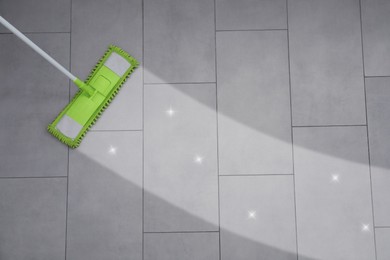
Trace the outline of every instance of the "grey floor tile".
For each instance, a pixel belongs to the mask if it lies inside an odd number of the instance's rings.
[[[365,72],[366,76],[390,76],[390,15],[389,17],[390,9],[390,2],[387,0],[362,0],[362,25],[364,53],[364,58]]]
[[[0,179],[0,258],[3,260],[28,260],[32,259],[49,260],[63,260],[65,257],[65,240],[66,218],[66,190],[67,180],[64,178],[22,178],[18,179]]]
[[[145,260],[170,260],[174,259],[197,260],[219,260],[219,241],[218,232],[214,233],[165,233],[145,234]]]
[[[287,23],[286,0],[243,0],[239,1],[231,0],[216,0],[216,21],[218,30],[242,30],[265,29],[287,29]]]
[[[145,82],[152,83],[215,82],[215,39],[214,0],[145,0],[145,66]]]
[[[223,260],[234,259],[297,259],[296,250],[296,238],[295,221],[294,190],[293,175],[288,176],[228,176],[220,177],[220,210],[221,232],[221,255]]]
[[[117,45],[133,56],[141,63],[142,61],[142,0],[116,0],[114,5],[111,1],[94,0],[72,0],[73,9],[72,16],[72,72],[84,80],[104,53],[110,44]],[[134,72],[123,86],[119,93],[94,127],[93,130],[137,130],[142,129],[142,68],[140,67]],[[77,87],[72,86],[73,94]]]
[[[372,78],[366,80],[367,104],[367,109],[369,136],[370,150],[371,168],[373,192],[375,224],[381,226],[390,226],[390,163],[389,158],[390,136],[390,109],[389,105],[390,99],[390,78]]]
[[[298,253],[317,259],[360,259],[364,260],[375,259],[375,254],[370,179],[368,164],[368,158],[367,135],[365,127],[312,127],[308,128],[294,128],[294,145],[296,197],[298,237]]]
[[[292,168],[290,101],[288,75],[287,34],[283,31],[276,32],[217,32],[217,60],[218,96],[219,152],[220,174],[292,174]]]
[[[0,76],[1,80],[0,95],[0,159],[0,177],[11,176],[67,176],[67,148],[50,135],[46,130],[47,125],[52,121],[68,102],[69,81],[59,72],[13,35],[3,34],[0,37]],[[69,62],[69,34],[27,35],[40,46],[67,68]]]
[[[0,5],[1,15],[17,28],[24,32],[70,32],[70,12],[71,0],[41,0],[37,1],[21,0],[1,0]],[[0,25],[0,33],[9,32],[4,26]]]
[[[331,0],[324,1],[320,0],[291,0],[289,4],[289,27],[292,99],[293,111],[293,125],[334,125],[365,124],[364,84],[363,79],[359,0],[349,0],[345,1]]]
[[[97,260],[116,259],[142,259],[142,132],[89,132],[79,149],[70,151],[68,213],[68,226],[67,259],[73,259]]]
[[[375,232],[376,237],[377,255],[377,260],[386,260],[390,259],[390,246],[389,248],[390,240],[390,228],[377,228]]]
[[[218,195],[216,131],[215,84],[185,84],[183,85],[145,85],[145,151],[144,155],[145,177],[145,231],[157,232],[166,231],[213,231],[218,230]]]

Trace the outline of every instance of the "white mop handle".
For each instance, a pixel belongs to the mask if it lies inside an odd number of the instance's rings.
[[[56,61],[44,51],[34,43],[22,33],[17,29],[1,16],[0,17],[0,23],[2,24],[14,34],[28,45],[40,55],[64,74],[70,79],[74,82],[77,78],[60,64]]]

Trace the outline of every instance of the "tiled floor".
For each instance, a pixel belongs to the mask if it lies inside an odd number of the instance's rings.
[[[0,259],[81,260],[129,259],[134,260],[216,260],[289,259],[390,260],[390,140],[390,2],[386,0],[189,0],[57,0],[53,1],[3,0],[0,4],[0,14],[18,27],[72,72],[84,79],[109,44],[117,44],[137,58],[142,66],[132,75],[110,107],[76,150],[70,150],[49,135],[45,128],[67,102],[76,89],[69,81],[5,29],[0,29]]]

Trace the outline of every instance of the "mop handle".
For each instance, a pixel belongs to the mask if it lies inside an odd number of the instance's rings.
[[[45,59],[60,71],[73,81],[77,81],[77,78],[60,64],[56,61],[44,51],[34,43],[22,33],[17,29],[1,16],[0,17],[0,23],[2,24],[14,34],[34,50]]]

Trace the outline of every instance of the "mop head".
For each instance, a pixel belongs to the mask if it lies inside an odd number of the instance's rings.
[[[111,45],[85,81],[85,84],[93,88],[93,94],[83,90],[79,90],[71,101],[48,127],[48,131],[62,142],[73,148],[78,147],[91,126],[95,123],[102,113],[108,106],[126,80],[138,65],[137,60],[118,47]]]

